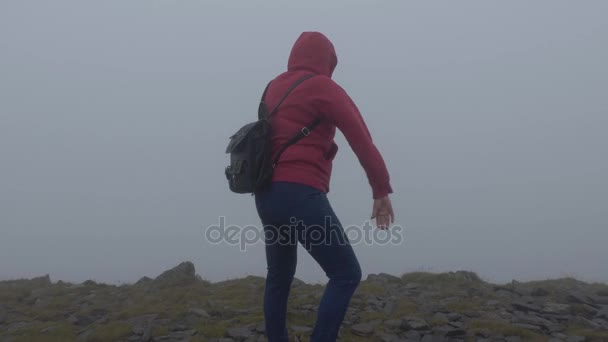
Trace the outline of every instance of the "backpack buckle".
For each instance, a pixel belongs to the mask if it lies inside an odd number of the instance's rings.
[[[301,131],[304,136],[308,136],[310,133],[310,131],[308,127],[303,127],[301,130]]]

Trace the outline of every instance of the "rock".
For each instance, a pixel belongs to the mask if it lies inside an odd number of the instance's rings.
[[[150,341],[152,337],[152,333],[153,323],[157,316],[155,313],[150,315],[145,315],[133,318],[129,320],[133,326],[132,330],[135,335],[139,336],[140,340],[146,342]]]
[[[351,332],[355,335],[364,337],[368,337],[372,335],[374,333],[375,327],[374,329],[374,324],[368,323],[361,323],[359,324],[353,325],[351,328]]]
[[[138,286],[147,285],[152,283],[153,281],[154,280],[146,276],[145,276],[141,278],[133,285]]]
[[[508,336],[505,338],[506,342],[518,342],[522,341],[521,338],[522,337],[516,336]]]
[[[500,301],[496,300],[490,300],[486,301],[484,305],[487,306],[498,306],[500,303]]]
[[[450,329],[442,330],[445,336],[450,337],[465,336],[467,331],[462,328],[448,328]]]
[[[597,311],[595,317],[599,318],[608,319],[608,306],[603,306]],[[1,312],[0,315],[1,317]],[[1,323],[1,318],[0,321]]]
[[[386,302],[382,310],[384,314],[389,315],[393,313],[397,308],[398,306],[398,302],[394,300],[393,300]]]
[[[417,283],[407,283],[404,287],[405,290],[415,290],[421,287],[421,285]]]
[[[581,293],[574,291],[570,291],[567,296],[567,300],[572,303],[583,304],[592,304],[592,302],[589,297]]]
[[[384,273],[379,273],[381,274],[369,274],[366,280],[367,281],[371,281],[388,284],[389,283],[399,284],[402,282],[400,278],[393,275],[388,274]]]
[[[227,336],[238,340],[239,339],[246,339],[252,336],[252,333],[248,327],[237,327],[235,328],[231,328],[227,329],[226,334]]]
[[[452,312],[447,314],[447,319],[450,321],[458,321],[462,319],[462,315],[458,313]]]
[[[196,281],[195,270],[193,263],[188,261],[189,262],[182,262],[177,266],[171,269],[164,272],[155,279],[153,280],[152,285],[159,287],[170,287],[184,285],[189,284]]]
[[[571,306],[567,304],[563,304],[557,303],[549,302],[545,304],[541,310],[541,312],[549,314],[570,314],[571,312]]]
[[[393,329],[398,329],[401,327],[402,321],[403,320],[397,319],[393,319],[391,320],[387,320],[383,322],[383,324],[386,328]]]
[[[402,323],[401,328],[404,330],[425,330],[429,328],[428,324],[425,320],[417,318],[406,318],[402,320]]]
[[[204,309],[196,308],[191,308],[189,311],[189,312],[194,314],[199,317],[208,319],[208,318],[212,317]]]
[[[422,337],[419,332],[415,331],[408,331],[404,336],[407,341],[420,341]]]
[[[255,330],[257,333],[264,334],[265,332],[265,324],[266,323],[262,322],[257,325],[256,324]]]
[[[529,311],[536,312],[540,312],[541,310],[541,308],[536,305],[532,304],[528,304],[523,302],[515,302],[511,304],[514,309],[519,310],[526,312],[531,312]]]
[[[378,335],[378,339],[379,338],[381,342],[399,342],[403,341],[398,336],[394,334],[381,333],[379,334]]]
[[[517,327],[533,331],[538,333],[542,333],[542,328],[536,325],[529,324],[523,323],[513,323],[512,325],[516,327]]]
[[[531,294],[532,296],[537,297],[543,297],[549,295],[549,291],[543,288],[538,287],[533,289],[532,288]]]

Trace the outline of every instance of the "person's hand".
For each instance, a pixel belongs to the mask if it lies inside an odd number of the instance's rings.
[[[394,214],[392,206],[391,201],[388,195],[387,196],[374,200],[372,214],[371,219],[376,219],[377,227],[383,230],[388,229],[394,221]]]

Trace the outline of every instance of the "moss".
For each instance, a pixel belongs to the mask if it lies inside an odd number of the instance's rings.
[[[169,334],[169,331],[168,326],[164,325],[157,325],[152,328],[152,336],[164,336]]]
[[[476,332],[482,330],[488,330],[495,333],[499,333],[508,336],[518,336],[526,341],[537,342],[543,342],[548,341],[548,337],[537,334],[529,330],[512,325],[504,322],[493,320],[488,320],[476,319],[472,320],[468,323],[468,327],[471,331]]]
[[[355,295],[364,296],[382,295],[385,294],[386,290],[383,286],[376,283],[370,282],[362,282],[358,287],[355,292]]]
[[[196,328],[199,333],[198,335],[207,337],[212,338],[218,338],[225,337],[226,331],[229,326],[229,322],[201,322]]]
[[[105,325],[101,325],[96,327],[88,340],[92,342],[101,342],[118,340],[119,339],[130,336],[132,332],[132,326],[126,323],[122,322],[114,322]]]
[[[592,341],[608,341],[608,331],[593,330],[581,327],[573,326],[568,328],[566,334],[569,335],[579,336],[583,336]]]
[[[456,301],[446,304],[446,308],[450,311],[461,313],[472,311],[480,311],[483,304],[481,300],[467,299],[460,299]]]
[[[40,324],[35,324],[17,332],[16,331],[15,342],[31,342],[44,341],[55,342],[53,341],[61,342],[76,339],[76,333],[72,327],[68,323],[58,324],[38,323]],[[41,332],[46,328],[52,328],[47,332]]]

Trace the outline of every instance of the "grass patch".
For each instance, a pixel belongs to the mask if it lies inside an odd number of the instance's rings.
[[[480,311],[482,307],[483,303],[479,300],[465,299],[459,299],[459,300],[451,302],[446,305],[447,310],[459,313],[474,311]]]
[[[567,334],[570,335],[583,336],[592,341],[608,341],[608,331],[604,331],[596,330],[586,328],[576,327],[571,327],[567,330]]]
[[[210,338],[220,338],[225,337],[226,331],[230,325],[228,322],[215,322],[209,323],[201,322],[196,328],[199,333],[198,336],[202,336]]]
[[[359,286],[357,288],[354,295],[357,296],[376,296],[385,294],[386,290],[383,286],[376,283],[370,282],[361,282]]]
[[[505,336],[520,336],[523,340],[533,342],[544,342],[548,341],[548,337],[538,334],[526,329],[517,327],[501,321],[489,320],[476,319],[470,321],[468,325],[468,329],[472,330],[473,332],[477,332],[483,330],[488,330],[495,333],[499,333]]]
[[[104,325],[100,325],[95,328],[88,341],[95,342],[115,341],[129,336],[132,334],[132,326],[126,323],[122,322],[115,322]]]

